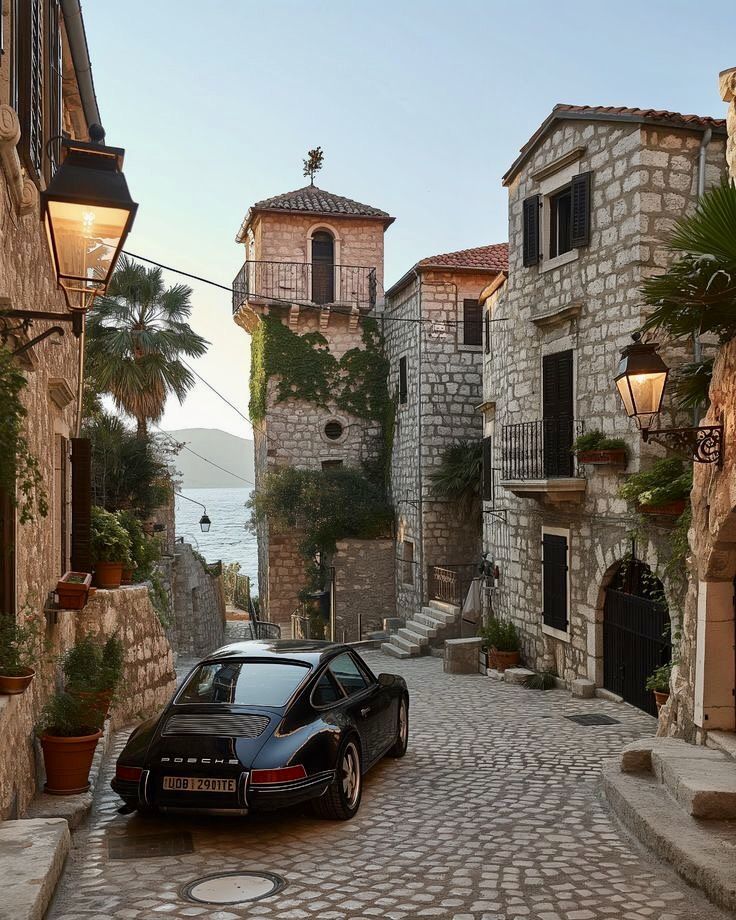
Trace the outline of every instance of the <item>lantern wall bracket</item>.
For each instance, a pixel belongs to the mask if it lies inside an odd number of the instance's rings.
[[[651,440],[679,453],[687,454],[693,462],[708,464],[716,464],[721,468],[723,463],[723,425],[654,429],[641,428],[643,442]]]
[[[22,320],[21,324],[13,329],[6,329],[5,333],[20,330],[27,331],[34,322],[42,320],[57,323],[72,323],[72,330],[77,339],[81,336],[84,326],[84,311],[61,313],[50,311],[40,311],[13,309],[5,310],[0,308],[0,320],[6,318]]]

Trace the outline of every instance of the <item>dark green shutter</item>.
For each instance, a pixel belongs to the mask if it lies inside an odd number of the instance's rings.
[[[524,266],[530,266],[538,263],[540,258],[539,233],[540,195],[534,195],[525,199],[523,203],[523,262]]]
[[[544,533],[542,542],[543,556],[543,621],[545,625],[563,631],[567,631],[567,610],[568,602],[567,591],[568,567],[567,563],[568,549],[567,540],[565,536]]]
[[[407,403],[408,388],[407,369],[407,360],[406,356],[400,357],[399,366],[399,403]]]
[[[590,198],[591,172],[586,172],[572,177],[571,188],[571,196],[572,200],[571,207],[572,214],[571,221],[571,243],[573,248],[588,246],[590,239]]]
[[[464,299],[463,304],[463,345],[478,346],[482,345],[482,305],[475,299]]]
[[[72,531],[71,562],[72,570],[82,572],[92,572],[92,566],[90,538],[91,514],[91,442],[83,438],[73,438],[71,442],[72,448]]]
[[[483,437],[482,444],[482,501],[493,501],[494,497],[493,492],[492,448],[492,436]]]
[[[573,439],[573,350],[544,355],[542,365],[543,428],[542,434],[543,440],[544,473],[546,478],[553,477],[568,477],[573,475],[573,457],[571,450]]]

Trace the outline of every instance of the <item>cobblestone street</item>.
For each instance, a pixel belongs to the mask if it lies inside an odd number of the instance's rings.
[[[205,917],[214,920],[253,917],[334,920],[378,917],[393,918],[435,917],[456,920],[714,920],[726,916],[639,847],[616,824],[598,790],[599,767],[603,758],[616,755],[626,742],[653,732],[655,721],[627,706],[596,700],[572,700],[566,691],[535,692],[474,676],[444,675],[441,660],[427,657],[399,662],[372,651],[364,655],[375,671],[398,671],[407,678],[411,694],[409,754],[402,760],[385,760],[368,775],[359,816],[347,823],[329,823],[298,812],[246,818],[142,818],[116,814],[120,802],[103,781],[88,830],[77,832],[65,876],[49,915],[53,920]],[[287,885],[279,894],[245,907],[216,910],[183,901],[178,889],[202,875],[238,869],[271,871],[284,877]],[[110,842],[166,832],[191,832],[194,851],[185,855],[114,859]],[[621,723],[589,727],[567,720],[567,714],[605,713]]]

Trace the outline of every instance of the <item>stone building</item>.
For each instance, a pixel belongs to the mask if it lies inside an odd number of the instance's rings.
[[[442,460],[445,449],[460,441],[480,441],[483,429],[477,408],[482,398],[483,327],[480,300],[481,293],[507,270],[507,245],[500,243],[422,259],[387,291],[384,318],[385,348],[390,367],[391,390],[396,396],[396,416],[391,463],[391,495],[396,515],[396,563],[397,615],[408,619],[432,598],[455,602],[478,563],[480,548],[480,507],[468,510],[433,496],[430,477]]]
[[[129,691],[117,706],[112,718],[130,721],[132,714],[150,712],[163,703],[173,684],[173,664],[170,646],[144,587],[101,592],[80,612],[54,610],[53,593],[59,578],[72,567],[72,485],[75,476],[70,447],[77,424],[80,340],[75,337],[64,297],[57,283],[39,210],[40,191],[46,188],[55,168],[57,152],[53,140],[63,133],[71,139],[87,140],[90,125],[100,122],[79,0],[28,0],[1,6],[3,51],[0,73],[0,225],[3,231],[0,252],[0,347],[10,354],[27,382],[20,395],[27,413],[21,429],[31,455],[36,459],[43,489],[48,497],[48,513],[23,522],[11,487],[0,491],[0,615],[24,622],[31,619],[40,624],[49,653],[35,663],[36,675],[23,695],[0,696],[0,821],[23,815],[36,791],[40,760],[34,742],[34,724],[57,679],[56,659],[87,631],[106,637],[118,630],[125,643],[125,684]],[[13,309],[52,314],[51,318],[32,319],[29,324],[7,313]],[[35,344],[34,339],[55,326],[59,329]]]
[[[380,332],[371,314],[383,300],[384,232],[394,220],[384,211],[311,186],[259,202],[249,209],[236,240],[245,246],[246,261],[234,282],[233,311],[235,321],[251,335],[251,418],[254,430],[256,489],[270,469],[287,466],[316,470],[343,465],[356,468],[377,457],[381,449],[381,421],[353,411],[349,400],[341,399],[334,381],[348,374],[344,358],[359,350],[373,349],[380,358]],[[275,623],[288,624],[305,582],[305,563],[299,552],[299,533],[278,532],[267,524],[258,527],[259,591],[263,611]]]
[[[524,146],[503,180],[509,192],[509,278],[487,303],[490,337],[484,356],[483,423],[491,468],[485,484],[484,546],[499,567],[499,578],[490,594],[494,614],[512,619],[520,629],[524,659],[533,669],[551,668],[567,682],[584,677],[644,708],[652,708],[643,686],[646,677],[667,655],[666,622],[658,623],[638,586],[622,586],[622,562],[632,551],[633,516],[618,494],[624,468],[578,464],[570,449],[576,435],[595,430],[626,440],[629,473],[657,457],[657,447],[643,444],[622,410],[612,380],[621,350],[644,321],[640,290],[643,279],[666,266],[664,243],[675,219],[693,210],[700,191],[722,180],[726,124],[721,120],[654,110],[558,105]],[[657,560],[668,538],[664,527],[660,539],[639,540],[634,546],[633,580],[657,571]],[[671,367],[689,356],[681,347],[663,352]]]
[[[733,408],[736,403],[736,340],[732,340],[719,349],[714,365],[708,413],[702,420],[703,425],[723,424],[725,449],[722,467],[694,464],[694,482],[691,498],[693,522],[689,536],[692,555],[691,574],[684,612],[680,657],[673,670],[670,700],[661,713],[660,732],[702,743],[717,744],[733,755],[736,751],[736,526],[736,430]],[[736,183],[736,67],[720,74],[720,94],[728,106],[728,142],[726,155],[731,181]]]

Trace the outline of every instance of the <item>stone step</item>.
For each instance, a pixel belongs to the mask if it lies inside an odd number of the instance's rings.
[[[427,607],[421,612],[414,614],[410,622],[417,624],[421,624],[431,629],[438,630],[445,627],[447,623],[445,619],[433,615],[424,611],[428,610]]]
[[[436,600],[430,600],[428,605],[431,610],[442,612],[450,616],[451,620],[455,620],[460,615],[461,607],[457,605]]]
[[[421,613],[424,615],[432,617],[436,620],[442,621],[446,625],[453,623],[457,618],[455,614],[432,607],[426,606],[422,608]]]
[[[421,633],[413,631],[408,623],[407,627],[404,627],[398,630],[397,636],[407,640],[408,641],[421,647],[429,643],[429,638]]]
[[[436,637],[438,630],[438,626],[427,625],[427,624],[418,620],[418,614],[415,618],[407,622],[406,628],[428,639]]]
[[[390,642],[386,642],[381,645],[381,651],[390,656],[400,659],[405,659],[411,657],[409,653]]]
[[[397,634],[391,637],[391,643],[397,646],[412,655],[419,655],[421,650],[420,644],[403,636]]]
[[[0,917],[16,920],[40,920],[44,917],[70,848],[71,838],[67,821],[61,818],[10,820],[0,824],[0,863],[3,868],[3,902],[0,908]]]

